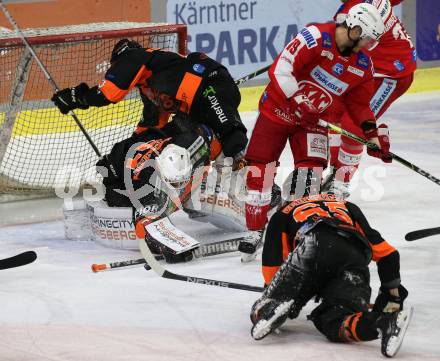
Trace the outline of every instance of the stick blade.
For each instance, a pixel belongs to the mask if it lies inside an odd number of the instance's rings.
[[[422,238],[429,237],[431,236],[440,234],[440,227],[435,227],[437,228],[432,228],[419,230],[410,232],[405,235],[406,242],[407,241],[414,241]]]
[[[0,270],[11,268],[13,268],[23,266],[29,264],[33,262],[37,259],[37,254],[33,251],[29,251],[4,259],[0,260]]]

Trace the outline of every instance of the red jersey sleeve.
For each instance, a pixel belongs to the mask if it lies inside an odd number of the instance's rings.
[[[297,77],[305,67],[305,66],[313,61],[320,54],[320,42],[317,40],[321,38],[321,33],[316,26],[310,26],[305,28],[288,44],[269,69],[269,76],[270,80],[275,86],[276,91],[286,98],[291,98],[298,90]]]
[[[390,0],[390,2],[392,6],[396,6],[402,3],[404,0]]]

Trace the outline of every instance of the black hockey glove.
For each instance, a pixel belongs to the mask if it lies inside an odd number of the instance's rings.
[[[62,114],[66,114],[70,111],[78,108],[83,109],[88,109],[89,106],[84,98],[85,94],[89,91],[89,87],[86,83],[82,83],[78,85],[78,86],[61,90],[54,94],[51,99],[54,103],[59,109]]]
[[[399,304],[399,310],[403,310],[403,304],[408,295],[407,289],[401,284],[398,289],[399,296],[395,296],[391,295],[389,289],[381,287],[373,308],[373,311],[378,312],[387,312],[387,308],[389,307],[389,304]]]

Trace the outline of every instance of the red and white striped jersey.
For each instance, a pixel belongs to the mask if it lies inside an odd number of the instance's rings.
[[[335,39],[336,24],[317,24],[305,28],[291,41],[277,58],[269,70],[270,82],[266,88],[260,100],[259,111],[274,122],[296,124],[297,120],[294,114],[296,105],[291,98],[300,89],[320,111],[322,119],[329,121],[339,120],[346,109],[358,125],[367,120],[375,119],[369,103],[374,91],[372,62],[369,56],[362,52],[352,54],[348,57],[341,55],[337,47]]]
[[[385,31],[381,38],[379,43],[374,49],[370,50],[369,54],[373,60],[376,77],[385,77],[400,78],[408,76],[416,70],[417,64],[417,54],[413,43],[400,20],[394,13],[392,6],[385,21]],[[385,0],[349,0],[341,6],[334,18],[337,23],[342,23],[345,19],[347,14],[351,7],[360,3],[365,2],[371,3],[374,5],[382,5],[377,3],[384,3],[383,6],[386,6]],[[404,0],[389,0],[390,5],[394,6],[399,4]]]

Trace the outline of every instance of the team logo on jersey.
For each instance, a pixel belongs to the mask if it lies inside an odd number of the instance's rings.
[[[317,46],[317,43],[315,39],[311,33],[307,28],[303,28],[300,33],[304,39],[306,43],[307,48],[309,49],[314,47]]]
[[[360,52],[361,53],[358,53],[357,61],[357,65],[360,67],[368,70],[369,68],[370,61],[369,57],[364,54]]]
[[[311,77],[318,83],[324,86],[328,90],[332,93],[339,96],[343,94],[348,88],[348,84],[338,79],[319,66],[316,66],[311,73]]]
[[[332,48],[332,38],[330,34],[326,32],[322,32],[322,47],[325,48]]]
[[[302,93],[306,95],[316,108],[322,113],[332,104],[333,100],[332,96],[329,92],[319,85],[309,81],[304,80],[304,81],[299,82],[298,86]]]
[[[205,71],[205,67],[202,65],[197,63],[193,65],[193,69],[196,73],[201,74]]]
[[[395,62],[394,60],[394,65],[397,70],[397,71],[401,72],[401,71],[405,70],[405,66],[403,64],[400,60],[396,60]]]
[[[365,73],[361,70],[354,67],[350,65],[347,70],[352,73],[358,76],[363,77]]]
[[[334,74],[338,76],[342,75],[344,71],[344,66],[342,64],[338,63],[336,63],[332,68],[333,74]]]

